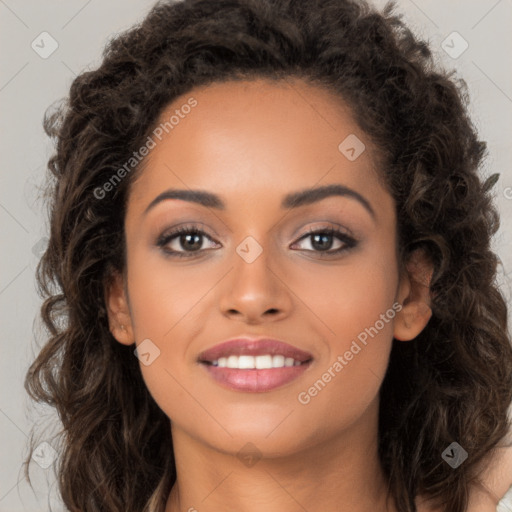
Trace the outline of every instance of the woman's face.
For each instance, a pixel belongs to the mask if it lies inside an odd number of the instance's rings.
[[[153,132],[147,165],[130,191],[125,222],[127,253],[126,287],[130,318],[129,327],[140,350],[142,375],[151,394],[170,420],[174,430],[225,452],[236,452],[249,441],[263,453],[284,455],[321,443],[364,424],[376,425],[379,389],[388,364],[400,287],[396,247],[396,219],[393,199],[379,182],[372,146],[339,99],[303,81],[254,81],[222,83],[198,88],[174,101],[161,115],[162,125]],[[199,361],[201,353],[226,340],[245,337],[278,339],[307,354],[310,360],[299,367],[262,369],[212,368],[211,364]],[[184,192],[200,191],[216,197],[206,205],[188,199],[161,196],[172,189]],[[266,346],[258,364],[282,364],[282,349]],[[337,184],[339,193],[314,195],[313,191]],[[199,229],[200,233],[171,234],[177,227]],[[251,365],[251,358],[231,358],[232,364]],[[305,200],[291,201],[290,196],[303,196]]]

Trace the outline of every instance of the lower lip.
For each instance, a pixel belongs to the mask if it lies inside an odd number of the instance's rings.
[[[214,366],[202,363],[211,376],[219,383],[227,388],[239,391],[252,392],[263,392],[273,390],[290,382],[297,378],[311,365],[311,361],[300,365],[288,367],[265,369],[249,369],[245,370]]]

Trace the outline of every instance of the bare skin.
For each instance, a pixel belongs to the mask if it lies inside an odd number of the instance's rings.
[[[178,477],[167,501],[166,512],[237,510],[241,512],[397,511],[392,499],[386,503],[385,479],[377,456],[378,392],[386,370],[393,337],[405,343],[412,341],[424,328],[432,315],[425,278],[432,268],[420,252],[402,273],[396,255],[396,219],[393,199],[378,179],[375,151],[340,100],[322,90],[299,81],[234,82],[195,89],[174,101],[160,117],[164,121],[192,95],[198,105],[151,150],[146,167],[130,192],[126,215],[127,273],[114,282],[107,292],[111,331],[119,342],[128,345],[150,339],[161,353],[149,366],[140,365],[144,380],[156,402],[170,419]],[[300,377],[273,391],[255,393],[237,391],[219,386],[196,359],[200,352],[224,340],[241,335],[275,337],[313,354],[313,364]],[[356,337],[395,305],[402,306],[368,342],[328,384],[305,404],[298,400],[351,346]],[[201,250],[185,258],[169,257],[156,242],[159,236],[179,225],[195,223],[203,232]],[[363,196],[373,212],[353,196],[333,196],[293,209],[281,209],[281,201],[286,194],[329,184],[340,184]],[[357,241],[355,246],[332,256],[322,257],[307,231],[338,227]],[[224,211],[178,199],[165,199],[145,213],[146,208],[160,193],[171,188],[202,190],[219,195],[226,204]],[[337,147],[351,133],[365,143],[367,149],[352,162]],[[235,249],[250,235],[263,250],[250,264]],[[250,442],[261,458],[249,467],[236,456]],[[187,253],[177,235],[165,248]],[[346,243],[333,235],[330,253]],[[432,510],[418,501],[420,512]]]
[[[512,446],[500,446],[493,455],[489,464],[483,474],[482,482],[474,486],[470,495],[468,512],[496,512],[496,507],[501,499],[512,485]]]

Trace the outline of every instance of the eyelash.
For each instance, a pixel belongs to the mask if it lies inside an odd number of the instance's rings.
[[[166,245],[179,235],[187,234],[202,235],[212,240],[198,225],[191,225],[187,226],[181,226],[168,233],[161,234],[157,240],[156,244],[164,253],[166,257],[173,258],[189,258],[195,256],[205,250],[191,251],[192,252],[170,250],[165,248]],[[355,239],[343,232],[331,227],[308,230],[297,242],[315,234],[327,234],[329,237],[335,235],[344,245],[336,250],[322,251],[318,251],[307,249],[308,252],[315,252],[322,258],[334,256],[354,248],[358,243]]]

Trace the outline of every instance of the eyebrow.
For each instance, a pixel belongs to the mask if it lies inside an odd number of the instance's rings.
[[[369,201],[356,191],[340,184],[331,184],[329,185],[306,189],[288,194],[283,198],[281,205],[281,209],[291,209],[306,206],[332,196],[337,196],[348,197],[357,200],[371,215],[375,219],[375,212]],[[209,208],[214,208],[218,210],[225,210],[226,206],[223,200],[217,195],[206,191],[198,190],[168,189],[157,196],[147,207],[143,213],[145,215],[160,202],[169,199],[178,199],[199,204]]]

